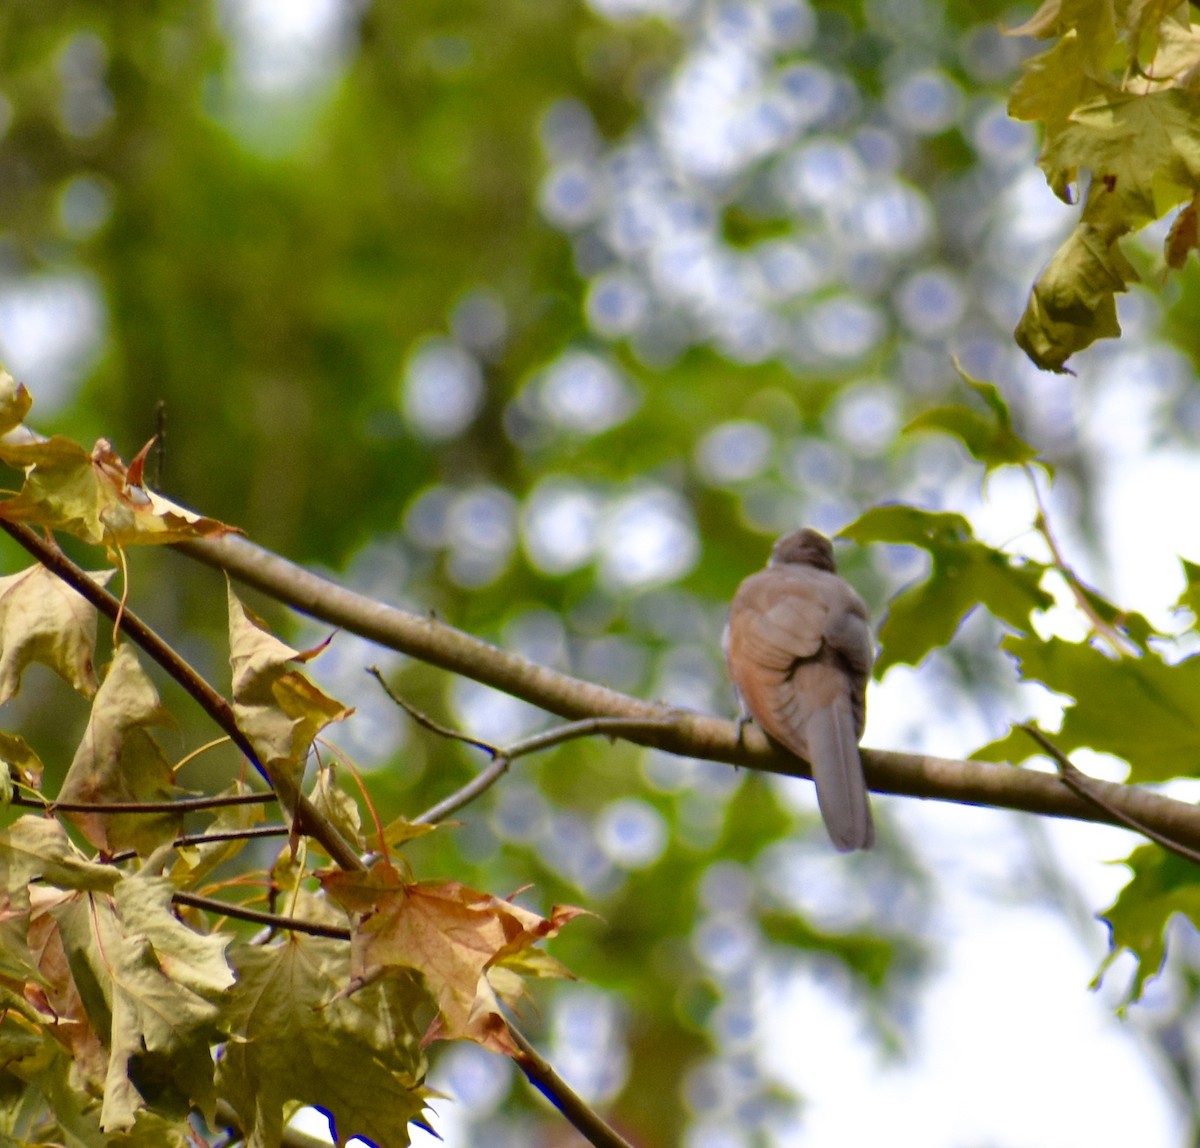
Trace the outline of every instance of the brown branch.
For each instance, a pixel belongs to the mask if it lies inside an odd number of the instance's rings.
[[[23,524],[0,519],[0,527],[40,563],[69,585],[113,622],[184,689],[229,737],[252,765],[271,785],[297,829],[316,840],[340,867],[350,869],[363,869],[362,861],[332,823],[303,795],[289,778],[272,776],[236,723],[231,705],[167,643],[118,599],[94,581],[56,545],[45,540],[36,532]]]
[[[419,725],[444,738],[472,746],[489,754],[492,760],[489,766],[459,789],[411,820],[411,824],[431,824],[450,816],[490,789],[508,770],[512,760],[579,738],[599,734],[613,736],[663,725],[658,719],[632,719],[603,717],[586,719],[536,734],[509,747],[500,747],[448,727],[429,717],[391,689],[377,666],[370,666],[367,672],[376,679],[389,698],[413,718]]]
[[[190,834],[177,837],[172,843],[173,849],[228,841],[277,838],[290,835],[290,827],[283,825],[269,825],[209,833]],[[133,848],[112,855],[106,860],[111,864],[119,864],[137,857],[138,853]]]
[[[493,757],[488,766],[463,786],[413,818],[411,824],[435,824],[447,818],[473,801],[493,786],[508,771],[512,759],[502,754]]]
[[[268,803],[278,800],[274,792],[231,795],[227,794],[208,797],[187,798],[156,802],[56,802],[45,798],[14,794],[11,804],[27,808],[41,809],[48,813],[64,812],[106,814],[142,813],[146,814],[179,813],[209,810],[226,807]]]
[[[233,918],[284,930],[309,934],[315,936],[347,941],[351,940],[351,931],[347,928],[327,925],[249,908],[240,905],[189,893],[178,891],[171,895],[174,903],[204,910],[220,916]]]
[[[384,605],[325,580],[239,537],[181,543],[175,548],[307,614],[424,661],[494,687],[568,719],[605,716],[654,721],[658,723],[627,739],[675,754],[712,760],[791,776],[810,777],[807,764],[773,747],[755,726],[747,727],[740,739],[736,722],[640,700],[527,661],[434,619]],[[1000,808],[1087,821],[1114,822],[1112,815],[1064,786],[1056,776],[1002,765],[864,748],[863,759],[869,785],[876,792]],[[1200,848],[1200,807],[1171,799],[1143,787],[1095,781],[1095,789],[1111,807],[1178,843]]]
[[[1027,734],[1054,760],[1063,784],[1107,814],[1112,820],[1143,835],[1173,854],[1196,865],[1200,865],[1200,852],[1189,849],[1155,831],[1131,816],[1116,808],[1095,791],[1097,781],[1081,771],[1069,759],[1040,729],[1030,724],[1022,724],[1017,727]]]
[[[596,1148],[632,1148],[631,1144],[610,1126],[568,1086],[514,1024],[509,1021],[509,1030],[521,1053],[517,1063],[534,1087],[546,1095],[567,1120]]]

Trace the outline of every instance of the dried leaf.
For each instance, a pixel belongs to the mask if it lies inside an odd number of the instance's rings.
[[[310,798],[315,809],[333,825],[336,830],[360,852],[365,848],[360,811],[357,803],[352,796],[338,786],[334,770],[326,765],[319,770]]]
[[[45,664],[88,698],[95,693],[97,686],[93,663],[96,639],[97,615],[94,607],[64,582],[42,566],[36,565],[18,573],[0,578],[0,705],[17,693],[24,669],[31,661]],[[103,587],[111,577],[113,570],[90,572],[91,579]]]
[[[100,439],[90,453],[69,438],[58,436],[36,442],[0,443],[0,460],[27,473],[19,495],[0,504],[0,517],[66,531],[89,542],[109,546],[172,542],[227,533],[235,528],[197,514],[166,499],[132,479],[129,472],[108,441]]]
[[[0,366],[0,435],[7,434],[23,422],[32,405],[32,398],[23,384],[17,384],[11,375]]]
[[[170,765],[148,729],[173,724],[152,683],[142,670],[130,643],[118,645],[106,676],[94,700],[88,726],[57,798],[59,802],[117,803],[166,801],[176,797]],[[145,855],[180,832],[181,815],[174,813],[148,814],[134,813],[65,813],[98,849],[110,854],[130,847]]]
[[[233,677],[233,706],[238,726],[252,743],[269,775],[299,783],[312,741],[324,726],[348,717],[353,711],[322,692],[293,666],[313,656],[314,652],[299,653],[266,631],[229,588],[230,659]]]
[[[528,971],[536,975],[563,975],[562,965],[528,962],[522,965],[518,957],[540,940],[553,936],[561,926],[584,911],[570,906],[555,906],[548,918],[454,882],[407,882],[394,868],[379,862],[366,875],[338,872],[326,874],[321,880],[330,894],[352,912],[365,914],[352,936],[352,964],[355,978],[363,983],[394,967],[419,971],[437,1001],[440,1015],[424,1039],[470,1039],[509,1055],[517,1055],[487,979],[488,970],[505,964],[511,972]],[[503,979],[506,996],[512,989],[511,977]]]
[[[223,954],[229,938],[196,934],[177,920],[171,910],[172,885],[167,879],[138,876],[119,881],[112,896],[79,894],[53,911],[74,978],[92,1026],[106,1039],[109,1057],[100,1126],[107,1131],[131,1129],[149,1094],[161,1107],[166,1095],[175,1094],[183,1104],[199,1106],[212,1121],[216,1102],[210,1044],[218,1038],[217,1022],[225,995],[235,980]]]

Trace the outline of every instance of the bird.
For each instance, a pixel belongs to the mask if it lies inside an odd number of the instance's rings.
[[[837,573],[831,541],[813,529],[801,529],[776,541],[766,568],[744,579],[733,598],[723,642],[728,669],[742,712],[741,725],[751,718],[772,740],[810,764],[821,815],[834,846],[841,852],[872,848],[874,825],[858,745],[865,722],[865,688],[875,654],[866,607],[859,595]]]

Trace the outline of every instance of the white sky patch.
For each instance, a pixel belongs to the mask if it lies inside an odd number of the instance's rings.
[[[0,360],[14,377],[30,386],[36,396],[39,414],[45,414],[67,401],[102,344],[107,318],[101,292],[90,277],[81,273],[51,274],[0,285]]]
[[[249,89],[267,96],[293,96],[322,83],[336,70],[349,46],[352,16],[357,6],[338,0],[243,0],[224,0],[223,15],[237,47],[237,61],[241,80]]]

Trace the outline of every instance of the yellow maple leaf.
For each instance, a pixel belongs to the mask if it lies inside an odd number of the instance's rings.
[[[294,664],[308,660],[320,650],[298,652],[266,631],[262,624],[249,613],[230,587],[228,591],[233,707],[238,726],[250,741],[271,778],[282,777],[298,785],[313,738],[327,725],[347,717],[354,711],[321,691]]]
[[[0,442],[0,461],[26,472],[25,482],[17,496],[0,503],[0,518],[67,531],[93,544],[116,546],[151,543],[160,544],[231,532],[236,529],[175,504],[144,485],[141,463],[150,444],[128,468],[105,439],[100,439],[90,453],[72,439],[56,436],[45,440],[18,443]]]
[[[62,803],[145,803],[171,800],[177,794],[169,762],[149,731],[151,727],[173,724],[129,642],[117,646],[111,665],[94,700],[88,725],[56,800]],[[144,855],[179,833],[182,816],[171,812],[153,814],[80,812],[66,814],[96,847],[110,854],[131,847]]]

